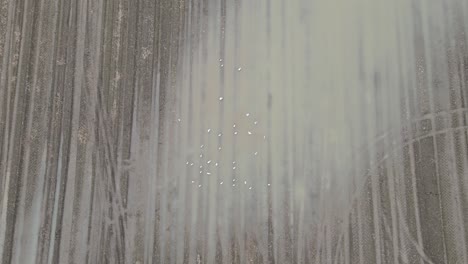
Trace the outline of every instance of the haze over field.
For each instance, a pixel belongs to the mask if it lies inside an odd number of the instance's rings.
[[[278,263],[347,263],[468,263],[468,158],[467,154],[468,50],[468,2],[463,0],[251,0],[108,0],[16,0],[0,0],[0,263]]]

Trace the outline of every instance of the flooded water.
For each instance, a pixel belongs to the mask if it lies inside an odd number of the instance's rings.
[[[384,263],[468,263],[468,123],[468,2],[461,0],[347,0],[160,0],[71,1],[67,0],[0,0],[0,263],[237,263],[315,263],[319,264]]]

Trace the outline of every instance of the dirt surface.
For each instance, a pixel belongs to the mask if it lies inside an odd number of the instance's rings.
[[[194,263],[278,263],[346,263],[468,263],[468,161],[467,157],[468,49],[468,2],[461,0],[393,0],[314,0],[13,0],[0,0],[0,263],[99,263]]]

